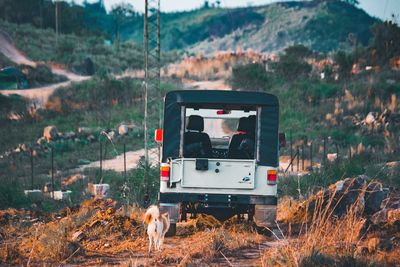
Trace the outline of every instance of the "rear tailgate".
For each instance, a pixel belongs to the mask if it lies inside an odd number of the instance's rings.
[[[205,170],[196,170],[196,159],[188,159],[186,158],[181,160],[179,168],[174,169],[180,173],[173,173],[174,178],[181,180],[181,186],[191,188],[210,188],[233,189],[254,189],[255,185],[254,181],[255,173],[255,160],[244,160],[222,159],[205,159],[208,163],[208,168]],[[180,176],[179,178],[175,176]]]

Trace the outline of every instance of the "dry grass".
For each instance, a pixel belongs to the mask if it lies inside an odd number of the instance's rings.
[[[251,247],[255,247],[261,242],[262,237],[255,232],[250,232],[243,228],[231,228],[227,229],[222,227],[220,228],[215,228],[198,231],[184,239],[180,239],[178,244],[174,243],[173,247],[167,245],[161,254],[155,256],[152,263],[155,264],[172,264],[182,266],[186,266],[190,264],[196,265],[201,264],[209,264],[221,257],[236,255],[236,254],[240,255],[242,249]]]
[[[356,200],[352,205],[348,207],[347,212],[344,216],[340,217],[335,216],[335,210],[338,206],[346,194],[354,194],[355,190],[352,190],[352,183],[344,191],[343,196],[332,189],[324,193],[320,192],[312,196],[306,201],[300,203],[288,198],[281,202],[279,211],[281,212],[280,219],[288,223],[289,227],[288,235],[279,241],[276,246],[265,250],[261,260],[263,266],[387,266],[392,266],[398,264],[398,259],[393,257],[393,251],[368,251],[368,245],[376,247],[380,244],[368,244],[372,239],[366,236],[368,229],[366,226],[366,220],[362,213],[364,201],[363,197],[369,185],[368,184],[357,190],[357,196]],[[301,225],[299,234],[295,236],[291,236],[291,223],[296,223]],[[388,238],[395,238],[390,233]],[[397,254],[400,250],[398,247],[396,251]]]

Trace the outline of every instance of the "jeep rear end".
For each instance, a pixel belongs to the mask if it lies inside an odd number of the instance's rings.
[[[279,107],[277,98],[269,94],[257,92],[211,91],[186,90],[188,91],[174,91],[167,94],[165,100],[163,137],[162,144],[162,156],[160,166],[160,191],[159,196],[160,208],[174,214],[170,218],[172,225],[181,220],[186,220],[188,212],[194,217],[199,213],[210,214],[220,220],[225,220],[235,215],[247,214],[249,219],[254,219],[258,226],[270,226],[275,222],[277,199],[278,136]]]

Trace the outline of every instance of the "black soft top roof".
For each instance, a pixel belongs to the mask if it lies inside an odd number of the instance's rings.
[[[183,139],[185,130],[184,126],[185,114],[184,108],[190,107],[195,108],[216,108],[257,110],[257,144],[256,159],[260,165],[267,166],[278,166],[278,140],[279,118],[279,103],[277,97],[270,94],[259,92],[225,91],[209,90],[187,90],[183,91],[172,91],[167,94],[165,98],[164,117],[164,131],[162,153],[162,161],[166,162],[168,158],[177,158],[183,156]]]
[[[221,109],[221,105],[232,108],[237,108],[239,109],[243,106],[278,106],[278,100],[276,96],[266,93],[260,92],[238,91],[209,90],[208,90],[180,90],[167,93],[165,100],[166,105],[174,103],[172,102],[183,104],[187,106],[195,106],[196,104],[209,107],[217,106]]]

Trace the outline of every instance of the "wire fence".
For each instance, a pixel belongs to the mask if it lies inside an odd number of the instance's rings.
[[[304,137],[300,139],[293,140],[290,133],[289,135],[289,145],[285,148],[281,149],[281,156],[280,160],[281,170],[284,175],[302,172],[318,171],[328,166],[339,163],[346,160],[350,160],[355,157],[365,156],[367,155],[371,163],[379,163],[384,162],[389,158],[393,158],[399,150],[399,144],[395,145],[391,150],[387,150],[381,144],[364,146],[363,143],[351,144],[335,140],[329,137],[313,138]]]

